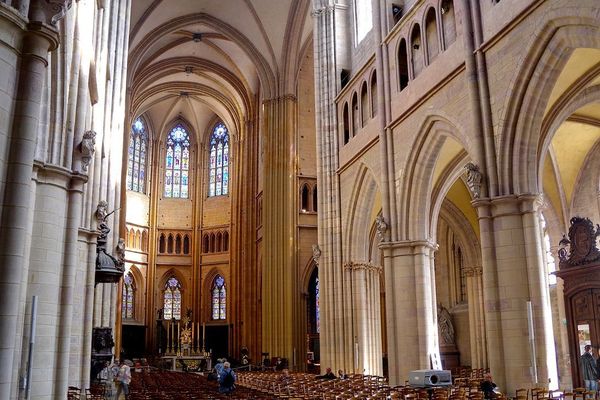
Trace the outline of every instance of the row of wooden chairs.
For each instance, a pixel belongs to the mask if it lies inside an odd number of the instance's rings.
[[[232,399],[243,399],[263,400],[272,399],[272,397],[266,397],[261,394],[245,388],[237,388],[233,394],[223,394],[218,392],[218,385],[215,381],[210,381],[204,376],[200,374],[169,371],[148,371],[144,370],[144,372],[132,374],[132,378],[129,397],[130,400],[188,400],[211,399],[221,400]]]
[[[100,385],[94,385],[90,388],[86,388],[84,392],[86,400],[105,400],[105,391],[104,386]],[[81,389],[77,387],[73,386],[69,386],[67,393],[67,400],[77,400],[81,399]]]
[[[287,399],[340,399],[387,399],[390,393],[386,378],[374,376],[352,375],[345,379],[335,379],[331,380],[317,379],[315,375],[304,373],[296,373],[288,375],[281,373],[272,372],[253,371],[238,374],[238,385],[243,386],[272,397]]]
[[[475,368],[475,369],[468,367],[460,367],[453,369],[452,373],[455,378],[469,378],[482,379],[486,374],[490,372],[489,368]]]
[[[541,387],[529,389],[520,389],[516,390],[515,400],[589,400],[598,400],[598,392],[594,391],[589,391],[582,387],[576,388],[572,390],[551,390]]]

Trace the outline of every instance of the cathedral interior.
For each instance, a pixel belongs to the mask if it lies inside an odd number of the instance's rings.
[[[597,359],[600,335],[600,254],[596,247],[600,218],[600,2],[589,0],[0,0],[0,399],[65,399],[69,386],[89,387],[97,371],[94,363],[118,358],[154,360],[191,355],[207,362],[222,357],[255,365],[283,361],[292,372],[321,374],[327,370],[384,377],[390,386],[402,385],[414,369],[488,369],[501,389],[512,396],[518,388],[567,389],[585,384],[578,358],[588,344]]]

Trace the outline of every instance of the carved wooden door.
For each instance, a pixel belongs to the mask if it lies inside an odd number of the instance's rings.
[[[578,292],[572,296],[570,300],[572,320],[570,329],[576,339],[577,350],[577,354],[582,355],[586,345],[592,345],[596,351],[600,345],[600,289],[587,289]],[[570,362],[575,365],[577,370],[579,370],[579,360],[577,359]],[[581,380],[580,371],[573,380],[576,382]]]

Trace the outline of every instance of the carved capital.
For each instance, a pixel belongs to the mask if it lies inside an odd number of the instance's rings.
[[[333,13],[333,12],[335,8],[333,5],[328,5],[322,7],[313,9],[312,13],[311,11],[311,16],[313,17],[317,17],[323,14],[327,15]]]
[[[78,147],[81,155],[82,161],[82,168],[84,172],[87,171],[90,164],[93,158],[95,151],[95,142],[96,132],[91,130],[85,132],[82,140]]]
[[[32,0],[30,4],[29,15],[30,22],[39,22],[51,25],[56,25],[57,22],[64,17],[67,11],[72,6],[72,0]]]
[[[349,270],[361,270],[370,271],[378,273],[382,273],[382,267],[377,265],[375,265],[370,262],[357,262],[349,261],[344,264],[344,269]]]
[[[465,275],[468,277],[482,276],[482,269],[480,266],[477,266],[473,267],[469,267],[465,268]]]
[[[468,163],[465,167],[467,175],[467,185],[474,199],[480,198],[481,192],[482,173],[480,171],[480,167],[472,163]]]

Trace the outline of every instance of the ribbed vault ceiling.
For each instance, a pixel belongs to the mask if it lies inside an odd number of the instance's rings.
[[[311,39],[312,23],[309,0],[132,0],[128,69],[131,118],[143,114],[150,120],[155,132],[164,132],[165,127],[179,116],[196,128],[201,136],[208,123],[217,118],[223,119],[234,136],[243,121],[253,114],[258,101],[293,92],[300,53]]]

